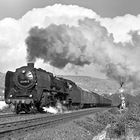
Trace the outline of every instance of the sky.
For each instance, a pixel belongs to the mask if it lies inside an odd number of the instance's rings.
[[[0,0],[0,72],[4,73],[8,70],[14,70],[18,67],[25,65],[28,62],[35,62],[35,66],[43,68],[56,74],[79,75],[86,75],[94,77],[103,78],[107,76],[112,78],[117,79],[117,76],[126,76],[128,80],[140,79],[140,46],[140,1],[138,0],[66,0]]]
[[[52,5],[56,3],[77,5],[83,7],[90,9],[91,9],[101,16],[104,17],[111,17],[122,16],[126,14],[138,15],[140,12],[140,1],[138,0],[0,0],[0,19],[2,19],[6,17],[20,18],[28,11],[34,8],[40,8],[45,7],[49,5]]]

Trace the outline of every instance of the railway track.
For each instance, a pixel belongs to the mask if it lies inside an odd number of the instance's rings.
[[[19,115],[12,113],[5,113],[0,115],[0,119],[5,119],[3,118],[8,119],[15,118],[16,116],[16,118],[20,117],[24,117],[37,116],[39,114],[17,114]]]
[[[47,128],[45,127],[51,127],[49,126],[55,125],[61,122],[66,122],[70,120],[78,118],[82,116],[87,115],[101,111],[108,110],[111,108],[94,108],[90,109],[86,109],[72,112],[68,113],[52,115],[46,116],[48,115],[37,118],[23,120],[11,122],[3,123],[0,124],[0,138],[5,137],[10,137],[15,134],[19,134],[21,133],[23,134],[25,132],[36,129],[37,128],[43,127]]]
[[[42,114],[40,113],[32,114],[28,114],[22,113],[24,114],[17,114],[19,115],[12,113],[5,113],[0,115],[0,124],[6,123],[9,122],[10,123],[11,122],[24,120],[36,118],[47,116],[51,115],[53,114],[47,112]]]
[[[4,114],[0,114],[0,119],[3,118],[8,118],[15,117],[19,117],[30,116],[34,116],[39,114],[40,113],[32,114],[23,114],[25,113],[21,114],[17,114],[19,115],[12,113],[2,113]]]
[[[0,114],[0,118],[3,118],[14,117],[17,115],[13,113],[2,113],[4,114]]]

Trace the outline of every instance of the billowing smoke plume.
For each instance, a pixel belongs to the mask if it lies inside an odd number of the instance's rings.
[[[138,81],[140,77],[135,74],[140,75],[140,64],[139,60],[140,56],[140,37],[138,32],[131,32],[132,39],[130,43],[123,44],[121,43],[114,43],[113,35],[108,33],[105,27],[101,26],[99,22],[86,18],[83,20],[79,20],[78,26],[69,26],[64,24],[58,25],[52,24],[46,28],[35,27],[30,30],[29,35],[26,40],[28,56],[27,57],[28,61],[36,61],[36,59],[40,58],[44,60],[44,62],[48,63],[55,67],[60,68],[64,68],[68,64],[76,65],[81,66],[92,64],[96,64],[101,67],[101,71],[105,73],[109,77],[117,81],[121,84],[125,83],[123,82]]]
[[[30,61],[34,61],[38,58],[40,58],[54,66],[60,68],[64,68],[68,63],[76,65],[82,66],[86,64],[96,63],[101,64],[106,63],[106,61],[110,59],[106,52],[108,48],[108,45],[114,45],[112,44],[112,40],[108,37],[106,29],[103,27],[101,27],[99,23],[94,21],[95,20],[84,19],[86,20],[79,21],[79,23],[78,27],[71,26],[71,27],[67,25],[55,25],[53,24],[44,29],[42,28],[35,27],[30,30],[29,34],[30,34],[28,38],[26,39],[28,56],[27,59]]]
[[[28,52],[28,60],[31,61],[35,61],[36,58],[42,58],[45,62],[49,62],[52,66],[54,66],[58,68],[63,68],[69,63],[75,64],[76,65],[80,65],[89,64],[89,63],[86,56],[85,55],[86,43],[87,41],[82,34],[82,33],[78,28],[78,31],[75,27],[71,27],[71,28],[65,25],[60,25],[58,26],[54,25],[50,25],[48,28],[44,29],[40,29],[37,27],[31,29],[30,34],[26,41],[28,46],[27,50]]]

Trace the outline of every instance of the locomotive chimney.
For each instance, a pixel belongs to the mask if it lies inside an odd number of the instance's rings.
[[[27,66],[33,68],[34,68],[34,63],[30,63],[32,62],[28,63],[27,62]]]

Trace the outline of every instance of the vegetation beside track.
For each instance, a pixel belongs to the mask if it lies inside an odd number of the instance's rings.
[[[137,103],[131,103],[124,111],[120,112],[113,110],[111,110],[111,112],[115,117],[115,118],[114,122],[111,123],[111,127],[107,129],[108,137],[111,138],[115,138],[113,139],[117,138],[121,139],[122,138],[128,138],[126,137],[130,138],[131,137],[133,139],[140,138],[140,105]]]
[[[103,112],[99,112],[94,114],[96,115],[92,115],[88,116],[81,120],[78,120],[74,121],[77,125],[83,128],[87,131],[91,133],[93,137],[97,135],[103,130],[105,129],[107,125],[113,123],[116,119],[116,118],[110,111],[107,111]]]
[[[106,130],[106,138],[111,139],[120,139],[120,140],[125,138],[140,139],[140,105],[136,103],[132,103],[125,109],[127,110],[120,111],[120,110],[116,108],[112,108],[111,110],[104,112],[96,113],[93,119],[93,116],[87,117],[83,120],[79,120],[75,121],[76,124],[85,129],[93,135],[93,137],[98,135],[105,129],[107,125],[109,126]]]
[[[108,123],[110,127],[109,126],[106,130],[106,138],[113,139],[126,139],[124,138],[140,139],[140,105],[136,103],[132,103],[125,109],[127,110],[120,111],[116,108],[114,108],[104,113],[96,113],[96,118],[97,124],[98,122],[100,126],[99,128],[103,130],[102,128],[106,128],[105,127]],[[98,127],[96,127],[95,130],[98,131]]]

